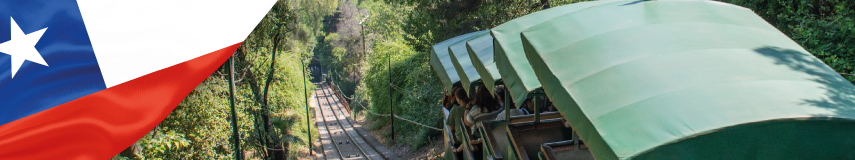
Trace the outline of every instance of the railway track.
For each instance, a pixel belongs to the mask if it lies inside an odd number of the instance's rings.
[[[322,84],[316,89],[315,94],[318,105],[318,109],[315,113],[316,120],[323,148],[324,159],[332,160],[339,159],[359,159],[378,160],[385,158],[380,154],[366,142],[358,132],[354,129],[352,124],[347,119],[348,111],[344,110],[340,101],[333,93],[330,87],[326,84]]]

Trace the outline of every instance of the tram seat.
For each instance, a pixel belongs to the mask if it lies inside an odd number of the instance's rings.
[[[461,120],[461,131],[464,131],[464,139],[461,147],[464,147],[463,154],[466,159],[472,159],[477,158],[481,159],[483,150],[478,149],[476,152],[472,143],[470,145],[471,140],[481,139],[481,135],[480,132],[475,132],[469,127],[465,126]],[[494,120],[497,116],[503,109],[503,108],[489,113],[481,114],[473,118],[478,122],[483,122],[487,121]],[[477,146],[477,144],[473,145]],[[476,124],[479,125],[481,124]]]
[[[483,114],[480,114],[477,116],[473,118],[478,122],[490,121],[495,120],[499,113],[501,113],[504,109],[505,108],[501,108],[497,110],[492,112]]]
[[[452,151],[451,147],[449,146],[453,146],[453,133],[450,132],[450,128],[447,126],[443,125],[443,134],[445,146],[445,156],[444,154],[445,159],[450,160],[457,160],[458,158],[458,154]],[[444,114],[443,123],[441,124],[446,124],[445,121],[446,121],[449,114],[449,110],[443,107],[443,116]]]
[[[533,114],[528,114],[526,115],[511,116],[510,119],[510,124],[518,124],[531,123],[535,121],[535,115]],[[563,119],[563,116],[558,112],[545,112],[540,114],[539,118],[542,122],[544,120],[557,119]]]
[[[533,123],[535,120],[534,115],[530,114],[531,115],[525,115],[511,116],[509,121],[502,120],[498,121],[482,121],[482,124],[479,128],[482,139],[483,156],[486,159],[494,159],[498,160],[505,159],[508,152],[508,138],[505,138],[508,124],[520,124]],[[542,122],[546,122],[555,120],[559,121],[564,118],[557,112],[547,112],[540,115]]]
[[[549,119],[542,120],[538,123],[531,122],[529,123],[510,123],[507,128],[506,137],[509,141],[507,159],[512,159],[528,160],[539,159],[538,153],[542,144],[550,142],[554,142],[568,140],[572,140],[573,136],[573,132],[571,128],[565,128],[561,118]]]
[[[464,159],[470,160],[474,160],[478,157],[480,157],[480,155],[476,157],[477,156],[473,153],[473,149],[471,145],[470,147],[470,141],[473,140],[471,136],[469,136],[470,131],[472,130],[468,128],[470,127],[465,126],[464,122],[461,121],[458,130],[463,131],[463,135],[464,139],[460,141],[462,142],[461,143],[460,147],[464,147],[463,148],[462,152]]]
[[[541,144],[541,154],[539,155],[541,160],[563,160],[567,159],[580,160],[594,160],[593,156],[586,145],[582,141],[578,139],[570,140],[555,142]]]
[[[508,123],[508,121],[500,120],[502,121],[498,121],[480,122],[483,124],[479,128],[482,139],[482,143],[483,157],[487,159],[503,160],[503,155],[507,153],[508,140],[504,137]]]

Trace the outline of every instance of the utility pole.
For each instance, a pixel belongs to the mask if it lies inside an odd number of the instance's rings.
[[[394,116],[393,103],[392,85],[392,81],[391,58],[391,52],[389,52],[388,57],[388,72],[389,82],[388,80],[389,85],[389,89],[390,107],[390,111],[391,117],[390,115],[391,124],[392,140],[394,143],[395,139],[394,122],[395,114]]]
[[[233,146],[235,151],[235,156],[234,156],[236,160],[243,160],[243,156],[240,141],[239,133],[239,129],[237,126],[237,115],[236,115],[234,90],[235,90],[234,81],[234,54],[229,60],[229,91],[230,99],[229,99],[231,107],[231,124],[233,129],[233,133],[232,137],[234,141]]]
[[[304,99],[306,111],[306,115],[307,127],[308,138],[309,144],[308,143],[310,153],[312,152],[312,148],[313,144],[311,138],[310,122],[310,120],[309,115],[310,117],[309,109],[309,105],[307,95],[306,76],[305,72],[306,68],[306,66],[304,60],[301,59],[302,72],[304,83],[303,82],[304,90]]]
[[[551,7],[548,0],[540,0],[542,7],[542,9],[547,9]]]
[[[364,28],[363,22],[368,18],[369,18],[370,15],[367,13],[366,12],[366,17],[363,18],[359,24],[361,26],[361,30],[360,30],[363,46],[363,55],[365,55],[367,50],[366,47],[365,43]]]

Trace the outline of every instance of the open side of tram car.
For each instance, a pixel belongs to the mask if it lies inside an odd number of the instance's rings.
[[[693,0],[664,0],[656,1],[609,0],[576,3],[544,10],[509,21],[486,32],[474,32],[448,40],[434,46],[431,58],[432,64],[448,91],[459,85],[471,89],[483,84],[491,89],[499,85],[505,85],[505,111],[519,107],[526,98],[533,97],[538,105],[552,103],[559,111],[509,117],[499,121],[482,121],[475,134],[467,134],[463,141],[464,152],[454,153],[446,146],[447,159],[754,159],[855,159],[855,100],[855,87],[829,67],[751,11],[745,8],[721,2]],[[453,137],[446,127],[445,137],[447,145],[453,145]],[[480,139],[482,144],[468,144],[469,140]]]
[[[448,51],[448,46],[458,42],[467,40],[485,31],[474,32],[455,37],[444,41],[432,46],[430,61],[432,67],[442,82],[445,87],[445,95],[450,95],[453,87],[460,86],[460,79],[451,61],[450,55]],[[445,125],[449,115],[449,110],[443,107],[443,136],[446,153],[446,157],[453,159],[457,159],[457,153],[451,152],[451,146],[453,146],[454,140],[454,136],[450,129]]]

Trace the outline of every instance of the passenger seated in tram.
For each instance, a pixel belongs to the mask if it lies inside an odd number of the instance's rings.
[[[454,95],[455,94],[452,94],[444,96],[442,103],[443,107],[444,107],[450,111],[454,105],[455,105],[457,101]],[[456,90],[456,87],[455,89],[452,90]]]
[[[465,115],[466,110],[470,105],[470,100],[465,92],[462,88],[455,88],[452,90],[453,98],[457,103],[449,103],[453,105],[452,106],[449,112],[449,116],[446,120],[446,124],[449,128],[450,132],[454,133],[454,144],[457,145],[460,143],[460,140],[463,140],[463,135],[462,131],[459,131],[458,128],[461,122]]]
[[[495,87],[494,92],[495,90],[495,95],[494,99],[498,102],[502,109],[504,109],[504,101],[505,103],[504,94],[504,85],[499,85]]]
[[[511,109],[509,110],[510,116],[525,115],[530,114],[533,112],[534,108],[533,98],[529,97],[530,98],[526,98],[523,102],[523,105],[518,109]],[[500,112],[496,118],[496,120],[506,120],[504,110],[501,112]]]
[[[442,102],[441,100],[441,105],[447,109],[449,109],[448,106],[448,104],[450,96],[444,94],[443,97]],[[445,94],[445,91],[444,92]]]
[[[470,128],[471,133],[467,133],[476,137],[480,136],[480,134],[476,134],[477,129],[481,124],[480,122],[487,120],[493,120],[498,114],[503,109],[499,102],[491,96],[488,90],[485,86],[480,86],[476,92],[476,104],[467,111],[466,116],[464,120],[465,125]],[[480,138],[470,141],[470,144],[480,144],[481,140]]]
[[[468,107],[472,109],[467,110],[465,119],[464,123],[474,129],[475,128],[473,125],[479,122],[476,117],[482,116],[495,111],[498,111],[501,106],[497,102],[488,92],[487,87],[481,86],[477,89],[476,94],[475,105]]]

